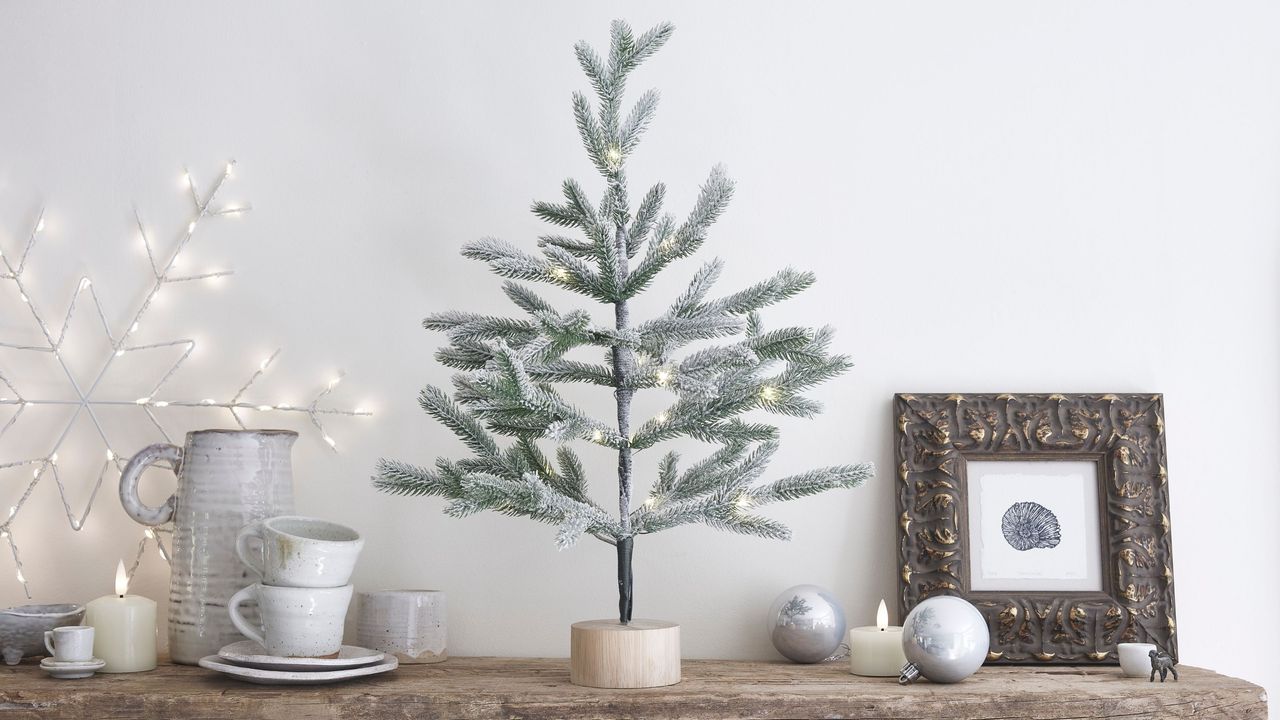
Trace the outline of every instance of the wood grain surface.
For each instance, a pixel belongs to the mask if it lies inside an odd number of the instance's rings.
[[[634,619],[625,626],[615,620],[594,620],[574,623],[571,627],[570,679],[574,684],[597,688],[648,688],[674,685],[681,680],[680,626],[674,623],[656,620]]]
[[[199,668],[163,664],[154,672],[125,675],[100,675],[84,680],[49,679],[31,659],[17,666],[0,666],[0,719],[70,719],[101,720],[125,718],[305,720],[309,719],[394,720],[413,718],[869,718],[947,718],[951,720],[1103,718],[1244,718],[1266,720],[1266,694],[1257,685],[1192,667],[1180,666],[1181,681],[1162,684],[1123,678],[1116,667],[985,667],[969,680],[953,685],[917,684],[900,688],[894,679],[850,676],[845,662],[810,665],[757,662],[685,660],[683,681],[676,686],[636,690],[601,690],[571,685],[567,659],[452,658],[441,664],[404,666],[386,675],[327,686],[275,687],[245,684]]]

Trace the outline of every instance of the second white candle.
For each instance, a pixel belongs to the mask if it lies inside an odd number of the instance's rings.
[[[902,626],[888,626],[888,615],[886,603],[882,599],[877,610],[877,625],[852,628],[848,633],[848,641],[850,656],[850,670],[852,674],[874,677],[897,677],[906,662],[902,647]]]

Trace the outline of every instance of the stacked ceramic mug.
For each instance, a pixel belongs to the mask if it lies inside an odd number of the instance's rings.
[[[364,541],[352,528],[324,520],[295,516],[280,516],[251,524],[242,529],[237,537],[236,550],[242,562],[261,576],[262,581],[238,591],[229,601],[228,610],[232,622],[241,633],[260,644],[270,656],[290,658],[337,658],[341,650],[346,616],[354,588],[349,582]],[[260,627],[252,625],[239,610],[246,601],[257,601]]]

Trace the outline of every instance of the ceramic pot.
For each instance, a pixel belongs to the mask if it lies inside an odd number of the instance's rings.
[[[170,655],[175,663],[196,664],[203,656],[215,654],[222,646],[243,639],[227,615],[227,603],[235,592],[257,580],[238,560],[235,549],[237,533],[246,525],[269,517],[293,513],[291,448],[298,434],[283,430],[240,431],[204,430],[188,433],[183,447],[165,444],[151,445],[134,456],[122,472],[120,492],[125,512],[142,525],[155,526],[172,520],[174,525],[168,632]],[[161,507],[149,507],[138,498],[137,487],[142,471],[154,464],[168,464],[178,477],[178,490]],[[256,609],[251,604],[243,610],[256,621]]]
[[[432,590],[384,590],[360,593],[356,625],[357,645],[393,654],[403,663],[437,663],[447,659],[446,597],[444,592]]]

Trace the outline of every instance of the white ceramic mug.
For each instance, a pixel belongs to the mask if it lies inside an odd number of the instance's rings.
[[[93,656],[94,632],[94,626],[63,626],[44,632],[44,643],[50,654],[56,662],[84,662],[92,660]]]
[[[436,663],[447,659],[446,597],[444,592],[432,590],[384,590],[360,593],[356,627],[358,645],[396,655],[401,663]]]
[[[297,516],[278,516],[250,524],[241,529],[237,537],[236,552],[244,564],[259,574],[266,585],[288,587],[335,588],[348,584],[364,542],[357,531],[346,526],[320,519]],[[256,542],[259,546],[256,552],[249,547]]]
[[[353,585],[334,588],[303,588],[270,586],[259,583],[245,588],[233,595],[228,605],[231,622],[241,633],[263,646],[268,654],[283,657],[306,657],[315,658],[336,657],[341,650],[346,613],[353,593]],[[250,624],[239,611],[239,606],[247,600],[257,600],[262,629]]]
[[[1151,670],[1151,660],[1149,653],[1157,649],[1154,644],[1146,643],[1119,643],[1117,649],[1121,668],[1124,675],[1128,677],[1149,677]]]

